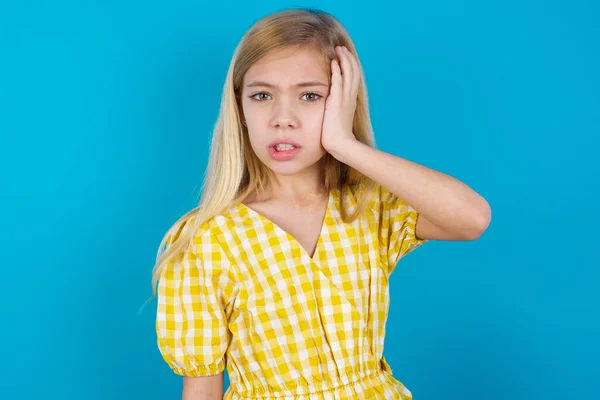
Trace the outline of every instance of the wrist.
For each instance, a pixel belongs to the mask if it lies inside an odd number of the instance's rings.
[[[348,138],[338,142],[335,146],[328,149],[327,150],[331,155],[339,161],[345,164],[349,164],[359,151],[360,151],[361,147],[365,145],[354,138]]]

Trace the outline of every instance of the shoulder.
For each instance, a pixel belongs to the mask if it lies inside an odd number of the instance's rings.
[[[383,186],[378,183],[374,188],[370,203],[370,208],[377,212],[388,211],[392,210],[401,211],[411,211],[410,207],[403,199],[399,197]]]
[[[227,277],[236,275],[224,241],[227,236],[223,232],[223,227],[227,225],[227,216],[220,214],[202,221],[195,215],[188,213],[172,225],[168,232],[164,251],[168,261],[166,263],[162,278],[168,281],[180,280],[191,273],[195,276],[199,274],[214,276],[219,276],[223,274]]]
[[[346,203],[355,207],[361,201],[365,203],[366,207],[366,211],[370,211],[378,213],[384,208],[390,206],[395,207],[404,206],[408,206],[407,203],[383,186],[377,183],[366,186],[354,185],[344,185],[338,192],[341,199]]]
[[[165,250],[177,243],[179,247],[187,252],[193,252],[199,254],[204,253],[209,256],[214,254],[218,249],[225,230],[229,230],[233,224],[232,219],[234,218],[229,209],[207,219],[200,219],[198,215],[198,210],[194,209],[181,217],[169,227],[166,235],[165,246]]]
[[[208,221],[199,225],[195,212],[193,210],[179,218],[176,222],[171,225],[168,230],[166,236],[166,247],[168,248],[181,240],[202,237],[204,232],[208,227]]]

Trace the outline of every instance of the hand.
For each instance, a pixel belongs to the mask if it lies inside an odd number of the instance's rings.
[[[343,146],[356,140],[353,131],[353,124],[358,90],[361,77],[360,67],[357,60],[346,47],[336,47],[336,52],[340,61],[333,59],[331,62],[331,67],[332,73],[330,91],[326,101],[324,116],[321,135],[321,142],[324,149],[328,152],[335,156],[337,151]]]

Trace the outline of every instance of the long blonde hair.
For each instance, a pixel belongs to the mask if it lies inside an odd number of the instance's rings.
[[[251,66],[270,51],[289,46],[314,46],[318,51],[325,63],[336,57],[335,46],[345,46],[358,58],[355,47],[347,31],[335,17],[323,11],[306,9],[292,9],[274,13],[259,20],[249,29],[236,48],[229,67],[223,91],[219,116],[214,129],[208,164],[205,174],[199,205],[181,217],[164,236],[160,244],[152,276],[152,293],[156,296],[156,285],[163,270],[175,256],[191,244],[195,235],[205,222],[253,193],[263,191],[273,178],[272,172],[260,161],[251,148],[247,130],[242,121],[240,93],[244,76]],[[325,167],[324,190],[347,186],[353,189],[356,206],[351,213],[345,213],[342,205],[342,217],[345,222],[351,222],[364,211],[376,184],[364,175],[340,162],[327,153],[324,162]],[[360,142],[375,147],[369,113],[367,92],[364,75],[361,68],[361,86],[358,92],[352,131]]]

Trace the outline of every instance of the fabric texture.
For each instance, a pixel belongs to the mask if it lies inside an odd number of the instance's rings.
[[[188,376],[216,375],[227,368],[230,383],[223,400],[262,399],[310,400],[375,399],[412,399],[411,393],[399,380],[395,379],[383,353],[389,302],[389,278],[399,260],[426,241],[415,237],[415,228],[419,213],[382,186],[378,186],[377,192],[366,211],[353,222],[346,225],[341,219],[340,198],[345,197],[345,206],[352,208],[356,204],[350,188],[332,190],[329,195],[327,209],[314,255],[310,256],[293,237],[267,218],[241,203],[205,222],[196,234],[192,245],[164,269],[159,281],[156,325],[159,349],[164,359],[177,375]],[[173,243],[174,234],[166,245]]]

